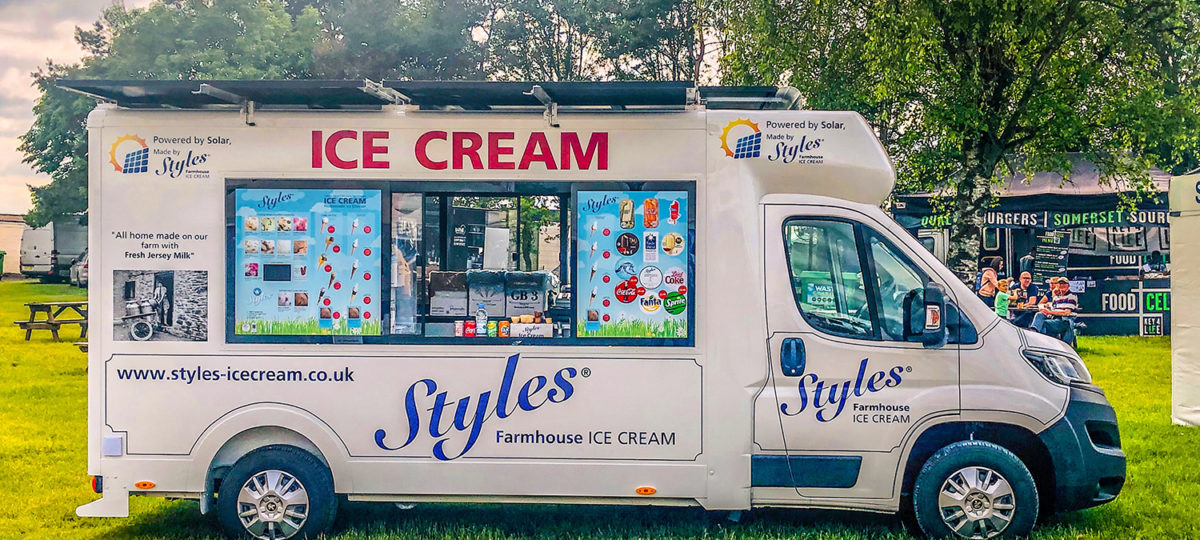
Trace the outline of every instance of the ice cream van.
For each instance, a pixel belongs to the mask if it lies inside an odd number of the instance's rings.
[[[975,538],[1025,535],[1040,515],[1100,505],[1116,498],[1125,480],[1125,459],[1113,410],[1072,348],[1001,320],[879,207],[894,187],[894,167],[871,129],[857,113],[798,110],[794,90],[770,87],[698,88],[686,83],[508,83],[372,81],[71,81],[59,84],[103,101],[88,118],[92,332],[89,355],[88,472],[101,498],[76,510],[81,517],[126,517],[130,495],[193,499],[237,538],[312,538],[331,525],[339,501],[542,503],[690,506],[733,511],[762,507],[823,508],[906,514],[928,535]]]

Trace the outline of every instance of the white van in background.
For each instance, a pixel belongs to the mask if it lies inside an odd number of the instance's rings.
[[[80,223],[81,217],[69,215],[55,220],[43,227],[34,229],[27,226],[22,236],[21,249],[21,273],[30,277],[36,277],[46,281],[65,281],[71,278],[71,266],[86,250],[88,246],[87,226]]]
[[[53,248],[53,223],[44,227],[35,229],[26,225],[21,237],[20,262],[20,271],[24,276],[46,278],[52,275],[54,267],[51,255]]]
[[[714,511],[786,506],[910,514],[930,536],[1009,537],[1029,534],[1040,515],[1112,502],[1126,479],[1116,415],[1075,351],[1059,341],[1002,321],[925,248],[878,207],[895,185],[894,167],[869,126],[854,112],[798,111],[787,88],[693,88],[689,83],[528,83],[305,81],[77,81],[58,84],[108,101],[89,115],[91,258],[88,436],[88,472],[101,499],[77,508],[81,517],[126,517],[130,494],[195,499],[236,537],[313,539],[332,523],[340,495],[353,501],[544,503],[699,506]]]

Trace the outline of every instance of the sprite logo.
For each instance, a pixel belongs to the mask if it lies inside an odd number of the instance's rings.
[[[671,315],[678,315],[685,311],[687,304],[686,296],[678,292],[670,292],[664,300],[663,305],[664,309]]]

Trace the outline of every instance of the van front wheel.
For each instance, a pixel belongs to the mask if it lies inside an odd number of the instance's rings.
[[[1021,537],[1030,534],[1036,521],[1039,505],[1036,485],[1028,469],[1013,453],[998,445],[984,441],[963,441],[943,447],[925,463],[915,482],[912,500],[916,520],[925,535],[936,538],[951,537],[976,539]]]
[[[330,472],[318,459],[308,452],[291,446],[275,445],[255,450],[238,460],[221,483],[217,499],[218,518],[228,534],[234,538],[249,538],[282,540],[315,538],[333,523],[337,504]]]

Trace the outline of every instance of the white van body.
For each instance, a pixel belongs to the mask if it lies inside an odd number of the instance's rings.
[[[894,188],[894,167],[861,116],[852,112],[707,110],[702,106],[658,112],[560,112],[552,128],[541,112],[428,111],[403,106],[370,111],[254,111],[251,126],[245,110],[138,110],[102,104],[89,116],[91,260],[96,279],[89,291],[93,329],[89,352],[88,473],[103,480],[103,498],[78,508],[79,516],[126,517],[130,494],[198,499],[208,512],[224,476],[255,449],[284,444],[309,453],[329,470],[335,492],[360,501],[698,505],[713,511],[768,506],[900,512],[929,456],[957,441],[990,441],[1009,450],[1027,464],[1047,509],[1078,509],[1115,499],[1125,477],[1114,413],[1069,346],[1002,321],[878,206]],[[690,342],[673,346],[641,346],[636,339],[601,346],[525,344],[520,341],[440,344],[239,342],[232,311],[233,252],[230,185],[262,179],[302,188],[349,180],[366,189],[392,182],[458,183],[547,183],[677,182],[695,192]],[[843,224],[888,246],[946,293],[946,312],[922,317],[961,312],[970,344],[938,344],[838,336],[817,328],[798,309],[783,228],[810,221]],[[119,325],[126,309],[115,272],[206,272],[206,340],[128,341]],[[493,169],[490,154],[455,170],[451,147],[457,133],[486,134],[511,134],[516,158],[529,139],[547,136],[554,157],[566,152],[558,133],[607,134],[604,167],[549,170],[544,161],[523,169]],[[150,150],[150,166],[138,175],[116,171],[109,150],[136,137]],[[761,153],[737,160],[722,146],[722,134],[749,123],[764,134]],[[1037,362],[1078,367],[1074,381],[1053,379],[1026,357],[1033,351]],[[342,378],[337,383],[266,380],[267,373],[297,371],[309,378]],[[342,168],[321,157],[331,132],[351,133],[332,145]],[[381,133],[366,151],[366,132]],[[574,285],[581,303],[587,287]]]
[[[20,268],[22,274],[31,277],[47,276],[52,273],[51,252],[53,248],[53,240],[54,236],[53,223],[40,228],[33,228],[26,225],[21,239]]]
[[[87,226],[80,224],[78,216],[64,216],[40,228],[34,229],[27,226],[22,236],[21,249],[21,273],[27,276],[49,279],[70,278],[70,265],[87,249],[89,239]]]

